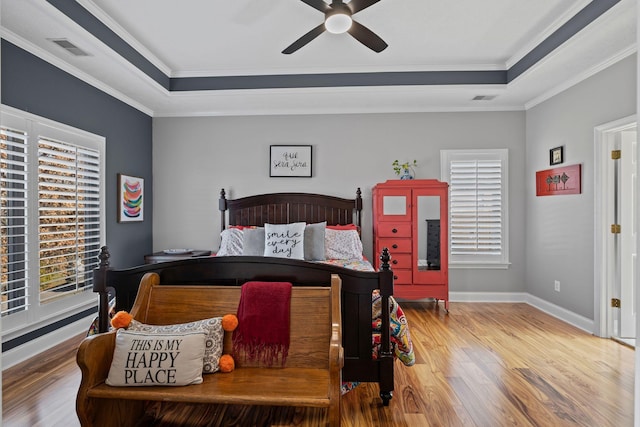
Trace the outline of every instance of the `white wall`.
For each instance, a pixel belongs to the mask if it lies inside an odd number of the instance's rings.
[[[371,189],[376,183],[395,178],[391,164],[395,158],[401,161],[418,159],[417,178],[440,178],[439,150],[445,148],[508,148],[510,165],[510,231],[511,267],[507,270],[456,270],[450,272],[450,291],[503,292],[520,292],[524,290],[524,144],[525,131],[524,112],[471,112],[467,113],[435,113],[344,115],[161,118],[154,118],[153,153],[154,250],[183,247],[217,249],[219,244],[220,217],[218,203],[220,189],[224,188],[229,199],[267,192],[312,192],[352,198],[358,186],[362,189],[364,201],[363,242],[366,256],[372,258]],[[313,146],[313,178],[269,178],[269,144],[309,144]]]
[[[623,60],[541,104],[527,111],[526,116],[526,267],[525,280],[528,293],[589,319],[594,319],[594,179],[594,128],[599,125],[634,114],[636,110],[636,54]],[[535,172],[549,168],[549,149],[564,145],[564,165],[582,164],[582,193],[578,195],[536,197]],[[561,292],[554,292],[554,280],[561,281]]]

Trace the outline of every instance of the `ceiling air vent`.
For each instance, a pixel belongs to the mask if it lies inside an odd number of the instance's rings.
[[[477,95],[472,98],[472,100],[477,101],[487,101],[492,100],[497,96],[495,95]]]
[[[49,39],[54,43],[66,50],[75,56],[90,56],[89,54],[78,47],[66,39]]]

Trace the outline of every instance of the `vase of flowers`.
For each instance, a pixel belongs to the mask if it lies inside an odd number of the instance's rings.
[[[392,164],[395,174],[400,177],[401,180],[414,179],[415,174],[414,167],[417,167],[417,162],[415,159],[411,162],[400,163],[399,160],[395,160]]]

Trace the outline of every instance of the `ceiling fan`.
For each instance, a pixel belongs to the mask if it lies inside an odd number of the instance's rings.
[[[369,48],[376,52],[381,52],[388,46],[382,39],[370,30],[352,19],[352,15],[376,3],[381,0],[352,0],[346,4],[341,0],[332,0],[331,5],[321,0],[301,0],[301,1],[325,14],[325,21],[321,24],[311,30],[282,51],[283,54],[291,54],[307,44],[324,32],[325,30],[336,34],[347,32],[357,40]]]

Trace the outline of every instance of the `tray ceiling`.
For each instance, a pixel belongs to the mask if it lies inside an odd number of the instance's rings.
[[[356,20],[379,35],[390,46],[379,54],[370,50],[348,35],[324,33],[291,56],[280,51],[311,29],[323,22],[323,14],[299,0],[227,0],[138,0],[125,2],[113,0],[2,0],[1,11],[2,37],[153,116],[172,116],[437,111],[508,110],[526,109],[636,51],[636,1],[628,0],[567,1],[460,0],[454,1],[418,0],[382,0],[353,16]],[[59,45],[63,39],[88,54],[78,57]]]

